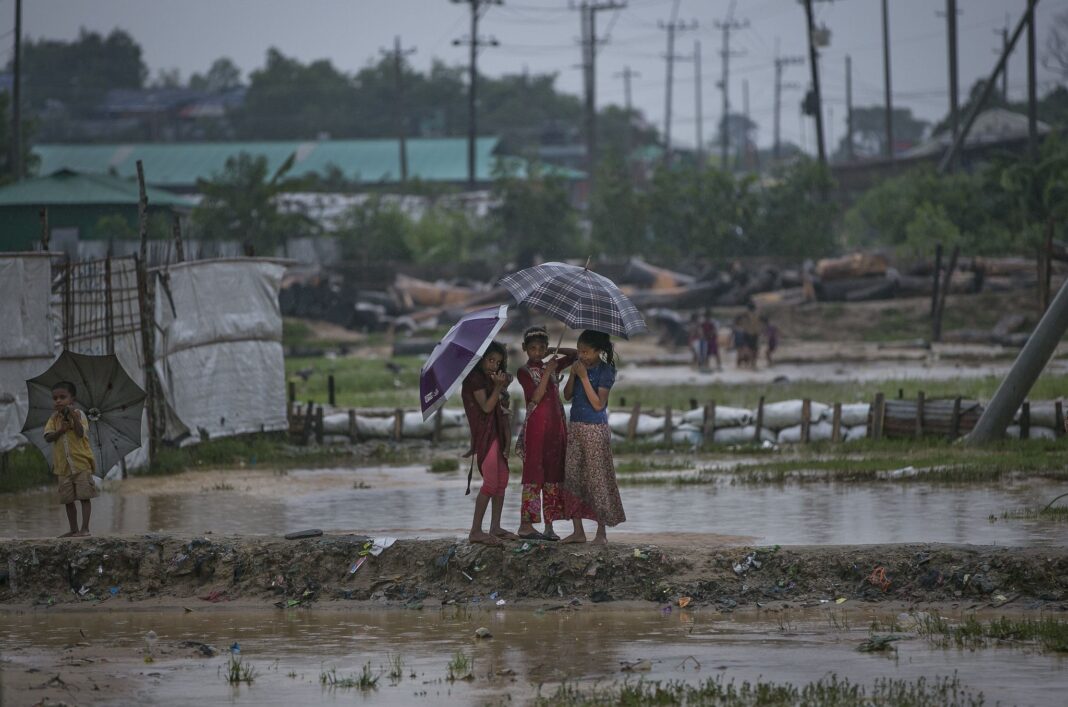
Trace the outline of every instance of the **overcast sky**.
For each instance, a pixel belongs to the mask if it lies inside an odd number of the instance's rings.
[[[193,71],[204,71],[218,56],[229,56],[246,72],[263,64],[267,49],[272,46],[303,61],[326,58],[349,73],[376,59],[380,48],[391,46],[395,34],[418,51],[410,60],[422,70],[436,57],[450,63],[466,63],[466,48],[451,45],[469,32],[469,6],[442,0],[103,0],[25,0],[23,24],[25,37],[73,39],[81,27],[106,33],[117,26],[131,33],[144,48],[144,58],[154,76],[159,69],[178,68],[184,80]],[[489,76],[527,71],[557,73],[559,89],[581,94],[579,15],[566,0],[506,0],[504,5],[491,7],[480,26],[480,34],[496,38],[502,44],[480,54],[480,71]],[[618,74],[626,65],[641,75],[633,80],[633,103],[662,129],[664,115],[666,34],[657,24],[670,18],[674,0],[631,0],[623,10],[598,12],[598,34],[607,41],[597,56],[598,104],[623,103],[623,83]],[[731,62],[730,97],[733,110],[743,107],[743,81],[748,81],[751,117],[759,124],[758,143],[771,144],[773,111],[773,60],[777,45],[782,56],[807,56],[803,6],[796,0],[739,0],[733,16],[749,25],[731,34]],[[845,56],[852,56],[854,105],[882,104],[883,88],[880,0],[840,0],[816,3],[817,23],[831,30],[831,43],[821,56],[828,144],[834,145],[844,132]],[[890,0],[890,25],[894,103],[911,107],[922,119],[937,120],[948,110],[944,0]],[[1007,17],[1014,26],[1027,0],[958,0],[959,61],[962,102],[973,82],[993,69]],[[680,0],[679,20],[697,21],[697,29],[679,33],[675,51],[691,55],[696,40],[701,42],[705,138],[712,141],[721,111],[720,77],[722,33],[714,23],[727,17],[731,0]],[[696,125],[694,64],[680,61],[675,72],[673,136],[676,143],[693,145]],[[799,118],[800,87],[784,91],[783,138],[814,147],[813,127]],[[1026,95],[1025,34],[1010,60],[1009,94],[1016,99]],[[1041,0],[1037,11],[1040,62],[1053,16],[1068,11],[1068,0]],[[0,41],[11,43],[14,0],[0,0]],[[808,63],[787,67],[785,80],[803,86],[809,82]],[[1056,84],[1057,76],[1039,66],[1040,94]]]

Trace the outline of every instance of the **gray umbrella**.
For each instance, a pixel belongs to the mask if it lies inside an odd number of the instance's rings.
[[[105,474],[129,453],[141,446],[141,422],[146,392],[131,379],[115,355],[97,356],[80,354],[64,351],[44,373],[27,381],[29,408],[22,432],[44,455],[51,468],[53,459],[51,445],[44,440],[44,429],[49,417],[53,414],[52,387],[60,381],[69,381],[77,387],[76,404],[85,412],[89,422],[89,435],[99,475]]]

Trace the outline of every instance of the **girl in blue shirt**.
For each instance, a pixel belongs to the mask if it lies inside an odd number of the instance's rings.
[[[611,434],[608,424],[607,407],[610,390],[614,384],[616,375],[614,347],[608,334],[587,329],[580,335],[577,346],[578,360],[573,365],[564,392],[565,399],[572,401],[566,448],[564,490],[565,511],[574,523],[574,532],[561,542],[566,543],[586,542],[582,519],[593,519],[598,523],[594,544],[606,544],[606,526],[614,526],[626,520],[617,484],[611,448]]]

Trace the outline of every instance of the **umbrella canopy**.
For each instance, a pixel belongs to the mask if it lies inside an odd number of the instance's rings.
[[[51,467],[52,459],[51,445],[44,440],[44,428],[49,418],[53,414],[52,387],[60,381],[70,381],[77,388],[76,403],[86,414],[89,424],[89,435],[99,475],[105,474],[127,454],[141,446],[141,424],[145,393],[130,377],[115,355],[98,356],[77,354],[65,350],[43,374],[26,381],[29,395],[29,408],[22,432],[32,443],[40,449]]]
[[[430,418],[460,386],[464,379],[477,364],[493,339],[506,322],[508,305],[501,305],[473,312],[462,317],[436,346],[422,368],[420,379],[420,393],[422,413],[424,421]]]
[[[634,334],[648,331],[646,324],[637,309],[611,280],[586,268],[557,262],[550,262],[522,270],[501,279],[498,283],[510,291],[516,301],[558,319],[572,329],[591,329],[627,339]]]

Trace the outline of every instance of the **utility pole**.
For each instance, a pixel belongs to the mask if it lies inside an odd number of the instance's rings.
[[[949,69],[950,115],[952,134],[955,141],[959,131],[959,105],[958,72],[957,29],[957,0],[946,0],[946,13],[948,40],[947,44],[949,54],[948,61]]]
[[[886,152],[889,159],[894,159],[894,146],[892,116],[893,112],[892,103],[891,72],[889,36],[888,7],[888,0],[882,0],[882,23],[884,66],[885,121],[886,139]]]
[[[822,106],[821,92],[819,78],[818,53],[814,37],[815,29],[812,4],[813,0],[804,0],[806,16],[806,23],[808,35],[809,54],[814,98],[815,98],[814,114],[816,126],[816,131],[818,158],[821,165],[826,166],[827,162],[823,129]]]
[[[704,159],[702,87],[701,58],[701,45],[698,39],[694,44],[694,51],[693,58],[695,70],[695,94],[696,122],[695,126],[696,132],[696,156],[698,165],[703,167]]]
[[[585,91],[585,106],[586,158],[587,176],[590,193],[592,194],[596,173],[597,159],[596,67],[596,55],[599,42],[596,31],[596,12],[623,9],[627,5],[613,1],[605,2],[590,2],[584,1],[580,6],[582,30],[583,60]]]
[[[749,98],[749,88],[748,79],[743,79],[742,85],[743,89],[743,110],[744,120],[743,143],[741,147],[740,158],[738,161],[741,165],[743,170],[749,169],[749,154],[748,150],[749,144],[749,129],[750,121]]]
[[[22,160],[21,111],[21,44],[22,4],[21,0],[15,0],[14,56],[13,61],[12,114],[12,145],[11,164],[15,180],[19,180],[23,177]]]
[[[846,105],[847,141],[846,145],[847,151],[847,159],[851,162],[855,160],[854,141],[853,106],[852,99],[852,71],[851,58],[848,54],[845,59],[846,67]]]
[[[1002,92],[1004,101],[1008,103],[1008,77],[1009,73],[1007,59],[1005,68],[1002,74]],[[1003,43],[1002,52],[1007,54],[1007,49],[1009,42],[1009,18],[1006,14],[1006,23],[1001,32]]]
[[[470,49],[469,67],[468,126],[468,187],[473,190],[477,184],[476,165],[477,111],[477,57],[479,48],[485,46],[495,47],[500,45],[495,38],[480,38],[478,34],[478,22],[491,5],[502,5],[504,0],[453,0],[451,2],[469,4],[471,13],[470,24],[471,29],[469,37],[453,40],[453,46],[468,45]]]
[[[743,29],[749,26],[749,20],[736,20],[733,16],[735,2],[732,0],[725,20],[714,22],[714,26],[722,31],[722,45],[721,49],[722,71],[721,87],[722,93],[722,118],[720,139],[721,167],[727,170],[730,145],[729,126],[730,107],[729,90],[729,61],[732,54],[730,50],[730,31]]]
[[[677,16],[679,0],[675,0],[671,20],[667,23],[659,22],[658,26],[667,32],[667,52],[665,56],[667,74],[665,104],[665,126],[664,130],[665,140],[665,165],[671,165],[671,139],[673,72],[674,61],[679,58],[674,52],[675,36],[676,32],[696,29],[697,25],[696,21],[689,23],[677,21]]]
[[[1037,109],[1036,39],[1036,27],[1035,6],[1038,0],[1028,0],[1027,49],[1028,111],[1028,143],[1029,153],[1032,160],[1037,160],[1038,156]]]
[[[632,103],[631,78],[640,77],[640,73],[632,70],[629,66],[625,66],[622,72],[617,72],[613,77],[622,77],[624,84],[625,107],[627,118],[625,137],[626,158],[629,159],[630,153],[632,149]]]
[[[402,183],[408,181],[408,166],[406,142],[406,125],[408,116],[404,104],[403,72],[404,62],[404,57],[415,53],[415,48],[402,49],[400,37],[396,35],[393,50],[380,50],[383,55],[392,58],[394,70],[394,85],[393,120],[398,133],[400,169],[400,179]]]
[[[782,79],[785,67],[794,64],[801,64],[805,61],[803,56],[780,57],[778,51],[779,38],[776,38],[776,55],[774,61],[775,76],[774,93],[774,126],[773,155],[777,161],[781,156],[781,124],[781,93],[783,88],[797,88],[797,83],[783,84]]]

